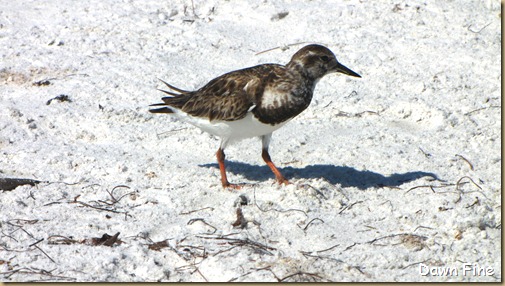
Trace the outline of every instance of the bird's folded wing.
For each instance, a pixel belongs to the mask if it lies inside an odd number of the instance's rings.
[[[220,120],[231,121],[240,119],[246,116],[247,113],[251,111],[256,103],[257,94],[261,91],[262,82],[259,73],[251,69],[247,70],[237,71],[226,74],[214,79],[198,90],[184,93],[171,97],[163,97],[164,104],[181,110],[193,116],[207,118],[211,121],[216,120]]]

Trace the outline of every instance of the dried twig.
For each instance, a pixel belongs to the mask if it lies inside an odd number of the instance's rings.
[[[205,282],[209,282],[208,280],[199,269],[197,265],[201,263],[203,260],[199,262],[177,267],[174,269],[177,271],[183,271],[186,269],[191,269],[191,271],[190,273],[192,274],[196,272],[203,278]]]
[[[43,241],[45,239],[40,239],[34,243],[31,244],[27,247],[31,247],[34,246],[39,243]]]
[[[235,277],[227,281],[228,282],[233,282],[240,278],[244,277],[254,272],[263,271],[270,271],[271,273],[271,266],[265,266],[267,267],[257,268],[252,268],[253,271],[248,271],[248,272],[241,275],[237,277]],[[276,278],[275,274],[274,275]]]
[[[307,225],[303,228],[301,228],[298,224],[297,226],[303,230],[305,232],[310,225],[317,220],[318,221],[323,222],[321,223],[325,223],[322,219],[316,218],[313,219],[307,223]]]
[[[125,185],[117,185],[119,186],[115,186],[110,192],[107,190],[106,191],[108,192],[112,199],[113,203],[117,203],[118,202],[124,197],[131,194],[134,194],[134,192],[131,192],[123,195],[118,199],[115,198],[113,194],[116,189],[119,188],[126,188],[130,189],[130,187]]]
[[[253,190],[254,202],[255,205],[260,211],[265,212],[274,211],[282,213],[291,212],[296,211],[294,212],[299,212],[303,213],[307,218],[308,216],[308,215],[305,211],[298,209],[294,209],[280,210],[272,208],[272,209],[265,210],[260,207],[257,203],[256,198],[256,194],[255,189]]]
[[[481,29],[477,30],[473,30],[470,28],[474,25],[473,24],[469,25],[467,29],[468,29],[468,31],[475,33],[479,33],[491,24],[492,22],[487,23],[489,24],[484,25]]]
[[[455,186],[455,184],[444,184],[442,185],[421,185],[413,187],[406,191],[405,193],[407,193],[415,189],[422,188],[429,188],[433,193],[437,193],[435,191],[435,188],[443,188],[451,186]]]
[[[358,244],[359,243],[354,242],[356,243],[354,243],[351,245],[345,248],[342,252],[346,251],[352,248]]]
[[[352,205],[347,205],[338,213],[340,214],[344,211],[348,209],[350,210],[353,206],[359,203],[363,203],[363,201],[358,201],[351,204]]]
[[[33,224],[39,221],[37,220],[30,220],[16,219],[6,222],[10,225],[17,227],[17,230],[21,230],[33,239],[36,239],[31,233],[25,230],[22,226],[23,225],[17,225],[11,222],[11,221],[22,222],[30,224]],[[43,250],[38,246],[36,245],[39,243],[42,241],[43,241],[43,239],[39,239],[34,243],[29,245],[29,247],[33,247],[32,246],[36,248],[40,251],[49,259],[54,263],[56,263],[54,259],[53,259]]]
[[[12,219],[8,221],[7,221],[9,225],[20,227],[23,225],[28,224],[34,224],[38,222],[40,220],[34,219],[35,220],[18,219]]]
[[[278,49],[282,49],[280,50],[284,51],[290,48],[290,47],[298,45],[308,43],[306,42],[297,42],[299,43],[289,44],[284,46],[280,46],[272,48],[262,51],[256,53],[255,55],[259,55],[268,52]]]
[[[402,233],[398,234],[394,234],[381,237],[373,239],[373,240],[367,242],[367,243],[372,244],[380,240],[397,237],[400,237],[400,243],[407,244],[420,244],[424,241],[427,240],[427,237],[409,233]],[[420,246],[424,247],[424,244]],[[380,244],[376,244],[374,245],[378,245]]]
[[[461,155],[457,154],[455,156],[459,157],[467,163],[472,171],[474,170],[474,168],[471,162]]]
[[[182,248],[182,251],[189,252],[192,257],[196,257],[205,258],[207,257],[207,252],[205,248],[201,246],[185,245],[179,244],[181,245],[177,245],[178,248]]]
[[[317,253],[318,254],[332,250],[340,246],[340,244],[336,244],[336,245],[330,247],[326,249],[317,251],[299,251],[305,256],[312,257],[323,258],[327,258],[329,257],[324,257],[316,255],[313,255],[313,253]],[[342,261],[338,260],[336,261],[340,262]]]
[[[405,266],[401,268],[404,269],[409,268],[409,267],[417,265],[423,263],[423,264],[432,259],[428,259],[423,261],[413,263]]]
[[[434,228],[423,226],[419,226],[417,227],[412,231],[415,232],[419,229],[421,228],[428,229],[432,229]]]
[[[159,133],[156,134],[158,139],[160,139],[160,137],[158,136],[163,135],[169,133],[176,132],[184,130],[189,129],[188,127],[183,127],[185,128],[180,128],[166,131]]]
[[[287,280],[296,276],[301,276],[301,278],[305,276],[310,277],[312,282],[320,282],[325,280],[327,281],[331,281],[329,280],[324,278],[315,273],[311,273],[299,271],[298,272],[288,275],[285,277],[280,279],[279,282],[283,282]]]
[[[190,219],[187,224],[188,225],[190,225],[194,223],[195,222],[199,221],[208,226],[214,229],[215,230],[211,233],[209,234],[214,234],[217,230],[217,228],[213,226],[208,223],[202,218],[196,218],[194,219]]]
[[[462,180],[466,178],[466,179],[470,180],[473,184],[481,190],[482,190],[482,187],[481,187],[476,183],[473,181],[473,179],[467,176],[464,176],[462,177],[457,181],[456,186],[456,190],[459,190],[459,186],[463,184],[464,183],[461,183]]]
[[[327,197],[318,189],[309,184],[302,184],[299,186],[304,187],[308,187],[314,190],[317,194],[321,196],[326,200],[327,200]],[[322,201],[320,200],[319,200],[320,202]]]
[[[0,272],[0,274],[7,274],[5,278],[10,278],[12,275],[17,274],[41,275],[42,276],[48,277],[48,279],[44,279],[27,281],[24,282],[46,281],[65,280],[77,281],[76,280],[78,279],[71,277],[65,276],[52,274],[53,270],[48,271],[48,270],[33,268],[29,268],[23,267],[21,268],[5,272]]]
[[[459,196],[457,200],[453,203],[458,203],[460,202],[462,198],[463,190],[459,188],[461,184],[462,185],[467,183],[469,182],[460,182],[464,179],[468,179],[471,182],[477,187],[478,187],[480,191],[476,191],[480,193],[487,199],[487,196],[481,191],[482,189],[478,184],[473,181],[473,179],[467,176],[463,176],[457,181],[456,186],[456,190]]]
[[[89,77],[89,75],[87,74],[69,74],[59,78],[55,77],[51,78],[47,78],[33,82],[32,85],[39,86],[43,86],[50,85],[51,83],[50,81],[62,79],[73,76],[80,76]]]
[[[467,206],[466,208],[470,208],[476,205],[480,205],[480,201],[478,197],[476,197],[474,203],[471,203],[473,204]]]
[[[341,245],[339,244],[337,244],[335,245],[323,250],[316,251],[317,253],[321,253],[324,252],[329,251]]]
[[[370,274],[363,271],[361,266],[351,266],[348,268],[353,269],[357,270],[360,274],[366,275],[365,276],[369,278],[372,276]]]
[[[206,208],[196,209],[198,210],[193,210],[186,212],[181,212],[178,214],[182,215],[185,215],[200,211],[204,210],[209,209],[212,211],[215,209],[212,207],[204,207]]]
[[[56,263],[56,261],[50,257],[47,253],[38,246],[36,245],[32,245],[40,251],[49,259],[54,263]],[[43,240],[43,239],[37,242],[37,243]]]
[[[94,206],[79,200],[77,199],[81,196],[80,195],[76,195],[78,196],[74,197],[74,200],[67,203],[74,203],[79,204],[83,206],[99,210],[104,211],[121,214],[124,214],[125,216],[125,221],[128,215],[129,216],[130,216],[127,211],[120,211],[113,209],[100,206]],[[109,206],[111,204],[105,204]]]
[[[432,156],[431,154],[426,152],[420,147],[418,147],[419,149],[423,154],[426,158],[428,158]]]
[[[340,117],[352,117],[352,115],[350,113],[342,111],[340,111],[336,114],[335,115],[335,116]]]
[[[497,105],[491,105],[491,106],[479,108],[466,113],[463,115],[469,115],[471,114],[479,111],[488,109],[493,108],[501,108],[501,106]]]
[[[99,210],[111,212],[116,213],[124,213],[126,212],[121,212],[116,210],[104,208],[103,207],[93,206],[81,201],[79,201],[78,202],[77,197],[73,199],[75,200],[69,203],[76,203],[82,205],[86,207],[88,207]]]
[[[229,238],[224,236],[214,236],[210,237],[202,236],[198,236],[196,237],[207,239],[223,240],[227,242],[226,243],[235,247],[247,247],[251,248],[256,251],[270,255],[274,255],[270,251],[278,250],[276,248],[257,242],[253,241],[248,238],[242,239],[233,238]],[[227,251],[230,250],[229,248]],[[218,252],[221,253],[223,252]]]
[[[379,115],[379,112],[375,111],[366,110],[366,111],[359,112],[354,114],[355,117],[362,117],[364,114]]]

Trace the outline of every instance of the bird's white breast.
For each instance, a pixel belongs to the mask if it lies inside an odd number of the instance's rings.
[[[234,121],[230,121],[218,120],[210,121],[206,118],[191,116],[179,110],[174,110],[177,117],[197,127],[206,132],[219,137],[226,141],[236,141],[252,137],[256,137],[269,134],[283,126],[287,121],[275,125],[265,124],[261,122],[254,116],[252,112],[248,112],[244,118]]]

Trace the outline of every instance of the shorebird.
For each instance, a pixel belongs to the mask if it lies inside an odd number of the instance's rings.
[[[158,108],[148,110],[152,113],[170,113],[204,131],[221,138],[221,143],[216,155],[220,171],[222,187],[227,188],[240,188],[241,184],[231,184],[227,178],[225,166],[225,149],[229,144],[242,139],[253,137],[260,137],[262,142],[262,158],[274,174],[279,184],[289,184],[288,180],[282,175],[272,161],[268,151],[272,133],[281,127],[308,107],[311,101],[316,83],[324,76],[330,73],[342,73],[356,78],[361,76],[338,62],[335,56],[328,48],[315,44],[304,47],[297,51],[286,65],[272,64],[263,64],[227,73],[215,78],[199,89],[194,91],[189,91],[178,88],[162,81],[171,91],[159,90],[170,96],[161,98],[164,102],[150,105]]]

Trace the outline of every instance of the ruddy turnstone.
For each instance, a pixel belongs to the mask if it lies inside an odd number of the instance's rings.
[[[311,101],[316,83],[324,76],[330,73],[337,72],[356,77],[361,76],[338,62],[334,54],[327,48],[320,45],[313,44],[304,47],[295,53],[288,64],[284,66],[277,64],[264,64],[227,73],[214,79],[196,91],[188,91],[180,89],[162,81],[169,88],[174,91],[159,90],[171,96],[162,98],[163,102],[150,106],[163,106],[159,108],[148,110],[153,113],[171,113],[183,120],[209,133],[221,138],[221,143],[216,155],[220,170],[222,187],[240,188],[240,185],[230,184],[227,178],[225,167],[225,148],[232,142],[251,137],[260,137],[262,141],[262,157],[274,174],[279,185],[289,183],[276,167],[272,161],[268,151],[270,140],[273,132],[281,127],[308,107]]]

